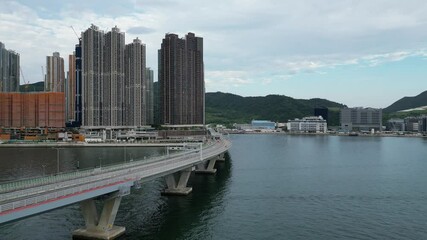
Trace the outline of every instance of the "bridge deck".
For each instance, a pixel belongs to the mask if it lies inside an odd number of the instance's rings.
[[[11,221],[23,217],[35,214],[78,202],[133,186],[136,181],[145,181],[170,174],[193,166],[203,161],[213,158],[226,151],[231,147],[231,143],[227,140],[223,139],[205,144],[202,149],[200,148],[174,154],[137,161],[111,166],[82,171],[75,172],[35,179],[24,180],[0,185],[0,223]]]

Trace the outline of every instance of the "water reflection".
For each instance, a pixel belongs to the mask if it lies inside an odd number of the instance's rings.
[[[167,187],[163,178],[158,178],[153,181],[143,183],[141,189],[132,189],[132,194],[123,198],[116,220],[116,225],[126,227],[126,234],[118,239],[187,239],[190,231],[203,238],[212,234],[209,229],[204,227],[225,209],[224,197],[229,193],[232,165],[230,155],[225,154],[226,162],[217,162],[216,167],[219,171],[214,175],[197,175],[193,173],[189,181],[188,185],[193,187],[193,192],[188,196],[181,197],[161,196],[160,192]],[[40,239],[47,240],[70,239],[72,231],[85,225],[78,203],[69,206],[0,226],[0,239]],[[61,149],[60,170],[74,170],[78,160],[82,167],[97,167],[99,155],[107,163],[117,163],[117,159],[123,160],[124,148],[108,149],[71,149]],[[19,165],[23,171],[28,171],[27,176],[42,174],[44,169],[48,173],[56,172],[56,149],[33,149],[39,153],[43,153],[25,161],[19,160],[13,163],[14,167],[9,168],[11,173]],[[141,150],[128,148],[126,152],[128,157],[133,156],[137,159],[143,159],[147,156],[165,154],[165,148],[145,148]],[[30,154],[26,151],[20,151],[18,154],[8,156],[19,157]],[[2,179],[11,178],[6,174],[2,171],[1,175]],[[11,176],[16,178],[24,175],[20,173]],[[40,166],[38,169],[33,166]]]
[[[141,160],[154,156],[165,155],[165,148],[161,147],[91,147],[63,147],[59,148],[47,147],[4,147],[0,148],[0,154],[1,158],[0,163],[0,182],[11,181],[26,178],[39,177],[45,175],[51,175],[59,173],[92,168],[101,166],[105,166],[125,162]]]
[[[119,213],[117,220],[117,224],[126,225],[127,231],[125,235],[122,239],[188,239],[189,232],[194,237],[194,232],[201,239],[208,237],[211,233],[208,228],[200,227],[201,223],[204,225],[208,224],[212,219],[223,211],[225,207],[224,196],[228,194],[232,168],[232,163],[229,155],[226,153],[226,161],[222,163],[219,162],[215,165],[218,170],[215,175],[204,175],[192,174],[190,179],[188,185],[193,187],[193,192],[189,195],[185,197],[180,196],[174,197],[159,196],[159,192],[166,187],[164,183],[163,179],[159,179],[151,184],[142,188],[135,197],[128,199],[124,199],[124,204]],[[128,221],[135,217],[141,221]],[[156,189],[153,196],[153,187]]]

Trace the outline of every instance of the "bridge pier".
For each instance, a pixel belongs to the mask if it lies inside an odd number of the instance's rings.
[[[86,228],[82,229],[78,229],[73,232],[73,239],[98,239],[107,240],[114,239],[121,235],[125,232],[125,227],[115,226],[113,225],[120,205],[121,200],[123,195],[118,192],[112,194],[109,198],[105,200],[103,208],[100,216],[99,216],[96,208],[94,199],[89,199],[81,202],[80,204],[84,219],[86,224]]]
[[[213,158],[208,160],[206,164],[206,162],[201,162],[200,164],[196,165],[196,169],[195,173],[198,174],[215,174],[217,170],[217,169],[214,168],[216,162],[218,158],[219,157],[215,157]]]
[[[223,152],[222,154],[218,155],[217,161],[220,162],[225,162],[225,157]]]
[[[165,178],[167,186],[167,190],[166,188],[162,193],[162,195],[187,195],[192,192],[192,187],[187,187],[188,180],[193,170],[193,167],[191,167],[186,169],[179,172],[168,175]],[[178,176],[178,180],[177,182],[177,178]]]

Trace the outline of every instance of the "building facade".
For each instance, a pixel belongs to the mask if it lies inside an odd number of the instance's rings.
[[[64,93],[58,92],[51,92],[47,93],[39,92],[35,92],[31,93],[0,93],[0,127],[9,128],[32,128],[37,127],[60,128],[65,127],[65,98]]]
[[[75,52],[71,55],[69,55],[69,67],[67,75],[66,88],[66,121],[69,122],[74,122],[75,120],[75,116],[76,94],[76,54]]]
[[[327,123],[329,118],[328,114],[329,114],[328,108],[324,107],[317,107],[315,108],[314,109],[314,116],[322,116],[322,117]]]
[[[126,125],[131,126],[141,126],[147,124],[146,114],[145,116],[144,112],[147,106],[147,102],[145,98],[146,80],[145,76],[146,60],[146,48],[144,44],[138,38],[133,40],[133,43],[126,45],[125,52],[125,61],[126,65],[125,78],[125,92],[126,100],[125,98],[126,117]]]
[[[145,110],[146,120],[148,125],[151,125],[155,123],[154,120],[154,71],[149,68],[146,68],[145,75],[146,84],[146,88],[144,91],[146,98],[146,112]]]
[[[104,56],[103,52],[104,40],[104,32],[100,30],[97,26],[91,24],[91,27],[82,33],[82,44],[81,48],[82,52],[82,82],[83,86],[82,91],[82,125],[87,126],[100,126],[103,124],[102,117],[102,113],[103,105],[102,101],[103,97],[103,60]]]
[[[393,118],[394,119],[389,119],[387,122],[386,129],[389,131],[406,131],[405,122],[403,119],[399,119]]]
[[[289,132],[296,133],[326,133],[327,131],[327,124],[326,120],[323,119],[322,116],[313,116],[309,117],[306,117],[301,119],[289,120],[287,124],[287,128]]]
[[[20,55],[12,50],[7,50],[2,42],[0,42],[0,92],[19,92],[20,78]]]
[[[340,115],[341,129],[344,131],[369,131],[373,129],[380,131],[382,130],[382,109],[368,108],[344,108],[340,110]]]
[[[203,51],[203,38],[196,37],[194,33],[188,33],[184,39],[179,38],[177,34],[166,34],[161,44],[161,48],[158,52],[158,72],[160,100],[160,114],[162,124],[178,125],[201,124],[205,124],[205,97],[204,74]]]
[[[109,32],[104,35],[104,44],[103,52],[104,56],[103,61],[103,76],[101,84],[102,86],[102,98],[101,102],[102,106],[102,110],[101,117],[103,126],[121,126],[126,125],[124,117],[125,105],[125,84],[124,79],[125,73],[124,62],[125,40],[125,36],[124,32],[120,32],[120,29],[116,26]]]
[[[253,120],[252,119],[251,124],[252,129],[256,129],[260,130],[265,129],[270,130],[274,130],[276,127],[276,123],[271,121],[265,120]]]
[[[421,128],[422,122],[420,117],[407,117],[404,119],[405,127],[405,131],[412,132],[420,132]]]
[[[423,116],[421,116],[420,119],[420,128],[419,128],[421,133],[426,134],[427,132],[427,116],[425,115]]]
[[[64,59],[62,58],[58,52],[54,52],[52,56],[47,56],[46,59],[46,66],[45,87],[45,92],[64,92],[65,80],[64,63]]]
[[[83,94],[82,67],[82,47],[81,49],[82,43],[80,38],[79,40],[79,44],[76,44],[75,49],[75,88],[75,105],[74,110],[75,108],[74,119],[75,119],[73,123],[74,126],[79,127],[82,125],[83,119],[82,120],[83,116],[82,117],[83,111]]]

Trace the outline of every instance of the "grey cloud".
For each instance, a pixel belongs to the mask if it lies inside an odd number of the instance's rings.
[[[157,62],[157,51],[165,32],[178,33],[182,38],[189,30],[204,38],[205,63],[206,71],[223,71],[226,75],[234,71],[241,71],[251,76],[259,72],[266,73],[277,72],[277,76],[287,76],[310,70],[343,64],[358,64],[357,59],[361,59],[365,56],[405,51],[412,52],[426,47],[427,7],[424,0],[374,0],[331,0],[327,1],[309,0],[266,0],[262,1],[228,0],[207,1],[201,0],[176,1],[170,0],[132,0],[121,2],[122,11],[112,14],[110,10],[115,8],[115,1],[107,0],[98,8],[90,7],[80,13],[76,19],[74,9],[61,5],[58,9],[62,18],[58,21],[44,19],[43,14],[34,9],[10,3],[1,9],[0,28],[7,46],[21,53],[23,67],[27,69],[26,76],[40,76],[40,65],[44,64],[45,56],[59,50],[64,55],[72,52],[76,39],[68,26],[72,24],[78,32],[88,27],[92,22],[104,29],[109,29],[116,25],[129,34],[142,35],[147,47],[147,65],[156,68]],[[44,49],[36,54],[33,50],[34,45]],[[32,39],[28,48],[26,39]],[[76,1],[78,5],[84,1]],[[61,43],[69,47],[62,47]],[[264,79],[261,73],[259,78]]]
[[[155,31],[154,29],[142,26],[137,26],[139,27],[133,27],[129,28],[126,32],[130,34],[147,34],[154,33]]]

